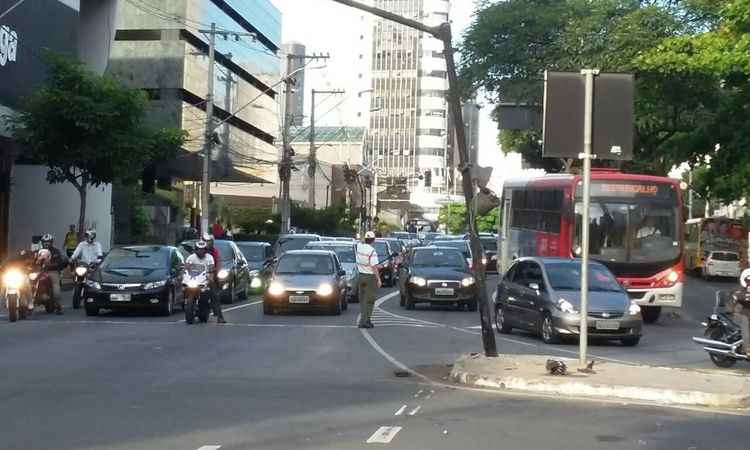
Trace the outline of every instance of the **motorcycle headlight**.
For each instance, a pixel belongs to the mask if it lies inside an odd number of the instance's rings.
[[[557,303],[558,308],[563,312],[570,314],[573,314],[578,313],[577,312],[574,306],[568,301],[564,299],[559,299]]]
[[[199,287],[200,285],[200,283],[196,280],[190,279],[192,280],[188,280],[186,284],[188,288],[194,289]]]
[[[284,286],[280,283],[276,281],[273,281],[268,288],[268,293],[272,295],[277,296],[282,295],[285,291],[285,290]]]
[[[76,275],[81,276],[81,277],[86,275],[87,271],[87,268],[82,266],[78,266],[80,267],[76,267],[75,270]]]
[[[630,315],[637,315],[641,313],[641,309],[639,305],[634,302],[631,301],[630,305],[629,306],[628,311]]]
[[[411,277],[410,282],[415,285],[419,287],[423,287],[427,285],[427,281],[425,278],[417,276],[413,276],[415,277]]]
[[[98,282],[91,280],[86,280],[86,283],[85,283],[87,287],[96,290],[100,290],[101,288],[100,282],[99,284]]]
[[[252,279],[250,284],[251,288],[256,289],[261,287],[262,285],[262,281],[260,278],[256,277],[252,278]]]
[[[261,273],[260,272],[259,270],[251,270],[249,273],[250,276],[253,277],[257,276]]]
[[[7,287],[17,289],[20,287],[23,282],[24,278],[23,274],[17,270],[9,270],[3,274],[3,284]]]
[[[320,285],[316,291],[317,294],[321,296],[328,296],[332,294],[333,292],[333,286],[328,283],[324,283]]]
[[[148,283],[144,285],[144,289],[147,290],[159,288],[164,286],[167,284],[167,280],[163,280],[159,281]]]
[[[225,269],[221,269],[217,274],[219,279],[222,280],[226,279],[229,275],[229,271]]]
[[[475,281],[474,277],[467,277],[463,279],[462,278],[461,285],[464,287],[468,287],[474,284],[475,282]]]
[[[31,281],[35,281],[38,277],[39,274],[35,272],[33,272],[29,274],[29,278]]]

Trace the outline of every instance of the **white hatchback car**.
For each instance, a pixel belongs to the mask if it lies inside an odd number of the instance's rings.
[[[716,276],[738,278],[742,270],[740,263],[740,259],[737,253],[729,251],[711,251],[706,259],[702,269],[702,274],[704,278],[708,278]]]

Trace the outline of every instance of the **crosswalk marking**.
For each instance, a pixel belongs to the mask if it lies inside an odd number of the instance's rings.
[[[396,426],[383,426],[376,430],[373,434],[366,442],[367,444],[380,443],[386,444],[390,443],[397,434],[401,431],[402,427]]]
[[[445,326],[441,324],[413,318],[392,313],[384,310],[377,306],[373,309],[373,312],[371,320],[375,326],[404,326],[428,328],[444,328]]]

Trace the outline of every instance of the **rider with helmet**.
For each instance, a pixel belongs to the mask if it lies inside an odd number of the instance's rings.
[[[200,264],[204,265],[209,268],[209,273],[214,271],[215,265],[215,261],[212,256],[208,251],[207,244],[205,241],[201,240],[195,243],[194,250],[192,254],[188,256],[185,263],[189,265],[190,264]]]
[[[67,258],[60,250],[54,247],[54,237],[47,233],[42,236],[41,240],[42,248],[35,258],[35,263],[39,263],[39,255],[45,250],[44,254],[48,257],[44,264],[50,280],[52,289],[52,298],[57,315],[63,314],[62,306],[60,303],[60,272],[66,268],[68,262]]]
[[[96,231],[92,229],[85,232],[85,239],[83,242],[79,243],[71,257],[71,263],[74,264],[80,259],[80,261],[87,265],[99,262],[103,256],[102,246],[96,239]]]
[[[210,281],[211,293],[211,304],[214,315],[217,319],[217,323],[221,324],[226,323],[221,307],[220,287],[218,279],[218,274],[221,269],[221,260],[219,252],[214,243],[214,236],[210,234],[206,233],[202,236],[207,246],[207,253],[213,257],[215,269]]]
[[[740,326],[743,340],[743,346],[742,350],[746,355],[750,355],[750,269],[745,269],[740,276],[740,282],[743,289],[736,291],[729,305],[729,308],[733,314],[733,316]]]

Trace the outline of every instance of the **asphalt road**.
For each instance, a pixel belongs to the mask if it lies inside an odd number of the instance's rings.
[[[401,449],[699,449],[744,450],[750,448],[746,434],[748,417],[660,407],[501,394],[461,389],[440,383],[449,363],[462,352],[481,351],[477,314],[441,308],[401,309],[392,290],[382,289],[374,321],[377,328],[365,333],[355,327],[358,305],[354,304],[341,316],[296,315],[264,316],[257,298],[225,308],[229,325],[184,325],[179,314],[168,318],[131,314],[104,314],[93,319],[69,308],[63,317],[37,312],[32,320],[11,324],[0,317],[0,449],[285,449],[348,449],[378,447]],[[656,325],[647,327],[640,347],[628,348],[614,344],[593,346],[592,355],[633,362],[708,367],[706,355],[688,339],[700,331],[700,321],[711,309],[714,290],[732,285],[689,280],[685,309]],[[545,346],[533,335],[497,336],[500,352],[575,355],[576,345]],[[400,364],[432,377],[433,382],[415,375],[403,378],[394,375]]]

